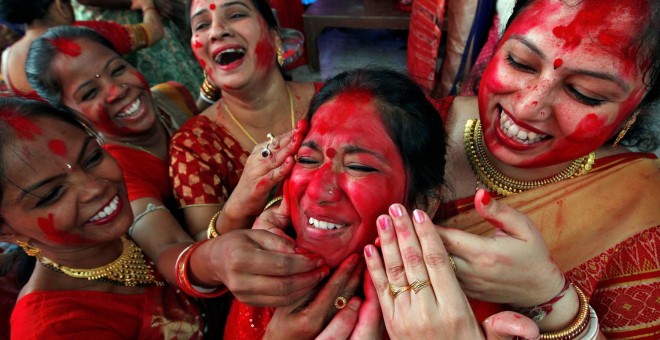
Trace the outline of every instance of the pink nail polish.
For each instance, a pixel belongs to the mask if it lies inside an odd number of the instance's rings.
[[[396,218],[400,218],[401,217],[403,213],[400,205],[396,204],[392,205],[391,205],[389,210],[391,215]]]
[[[380,216],[378,219],[378,225],[380,226],[381,230],[386,231],[390,229],[391,227],[391,223],[390,219],[386,216]]]
[[[417,209],[413,211],[413,218],[415,222],[419,224],[424,222],[425,221],[425,217],[423,212],[421,210],[417,210]]]
[[[365,251],[365,255],[369,258],[373,255],[373,250],[371,245],[367,245],[364,250]]]

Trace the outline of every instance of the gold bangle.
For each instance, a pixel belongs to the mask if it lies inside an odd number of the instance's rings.
[[[547,333],[541,333],[540,337],[541,339],[556,340],[565,340],[574,339],[584,331],[589,325],[590,321],[588,300],[586,296],[579,287],[576,286],[571,283],[577,293],[579,302],[579,309],[576,318],[571,323],[571,324],[564,329],[559,331]]]
[[[283,196],[277,196],[269,201],[265,206],[263,210],[264,211],[270,208],[270,207],[283,200]]]
[[[218,236],[219,236],[219,234],[216,228],[216,224],[217,220],[221,214],[223,210],[218,210],[212,217],[209,223],[207,231],[207,239],[212,239]]]
[[[124,26],[127,30],[129,32],[129,36],[131,44],[131,51],[135,51],[142,48],[147,47],[149,42],[149,34],[144,25],[145,24],[129,24]]]

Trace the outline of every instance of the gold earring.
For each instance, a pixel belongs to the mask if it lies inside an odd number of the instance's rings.
[[[200,87],[200,93],[202,97],[208,99],[211,103],[216,101],[221,98],[220,97],[220,92],[216,86],[208,79],[208,76],[206,72],[204,72],[204,80]]]
[[[36,256],[40,254],[40,249],[26,242],[21,241],[17,240],[16,242],[18,246],[19,246],[24,250],[27,255],[35,257]]]
[[[277,49],[277,59],[279,66],[283,66],[284,61],[282,48],[278,46]]]
[[[635,111],[631,117],[626,123],[621,131],[620,131],[612,145],[613,147],[618,145],[618,144],[624,137],[630,128],[635,122],[637,118],[639,111]]]

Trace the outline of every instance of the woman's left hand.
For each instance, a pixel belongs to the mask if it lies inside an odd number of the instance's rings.
[[[321,333],[324,328],[337,312],[346,308],[356,308],[355,304],[360,302],[353,297],[362,277],[364,270],[364,265],[359,254],[352,254],[344,260],[327,281],[323,283],[319,290],[313,290],[307,295],[289,306],[277,308],[267,327],[264,339],[306,339],[315,337]]]
[[[484,237],[472,234],[456,229],[438,228],[447,250],[452,255],[457,268],[456,274],[466,295],[472,298],[491,302],[504,303],[520,307],[534,306],[550,300],[562,289],[564,278],[558,267],[551,258],[547,247],[536,225],[524,214],[490,197],[485,190],[479,190],[475,196],[475,206],[479,214],[497,229],[491,237]]]

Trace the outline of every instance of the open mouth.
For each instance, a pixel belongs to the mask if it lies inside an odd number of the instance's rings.
[[[326,230],[334,230],[346,227],[347,225],[342,224],[338,224],[326,221],[320,220],[314,219],[316,218],[309,217],[308,224],[313,226],[314,228]]]
[[[115,215],[119,209],[120,206],[119,201],[119,196],[115,196],[106,206],[102,208],[93,216],[87,221],[91,223],[98,222],[102,220]]]
[[[140,109],[142,105],[142,102],[139,96],[133,103],[129,105],[120,112],[117,115],[118,118],[126,118],[134,116]]]
[[[231,48],[223,51],[216,55],[214,59],[215,62],[222,66],[228,65],[236,61],[242,59],[245,55],[247,51],[243,48]]]
[[[501,107],[498,108],[500,116],[499,118],[500,122],[500,129],[509,137],[516,140],[520,143],[525,144],[532,144],[540,142],[546,139],[550,138],[550,136],[545,134],[541,134],[527,129],[516,124],[508,115],[504,113]]]

